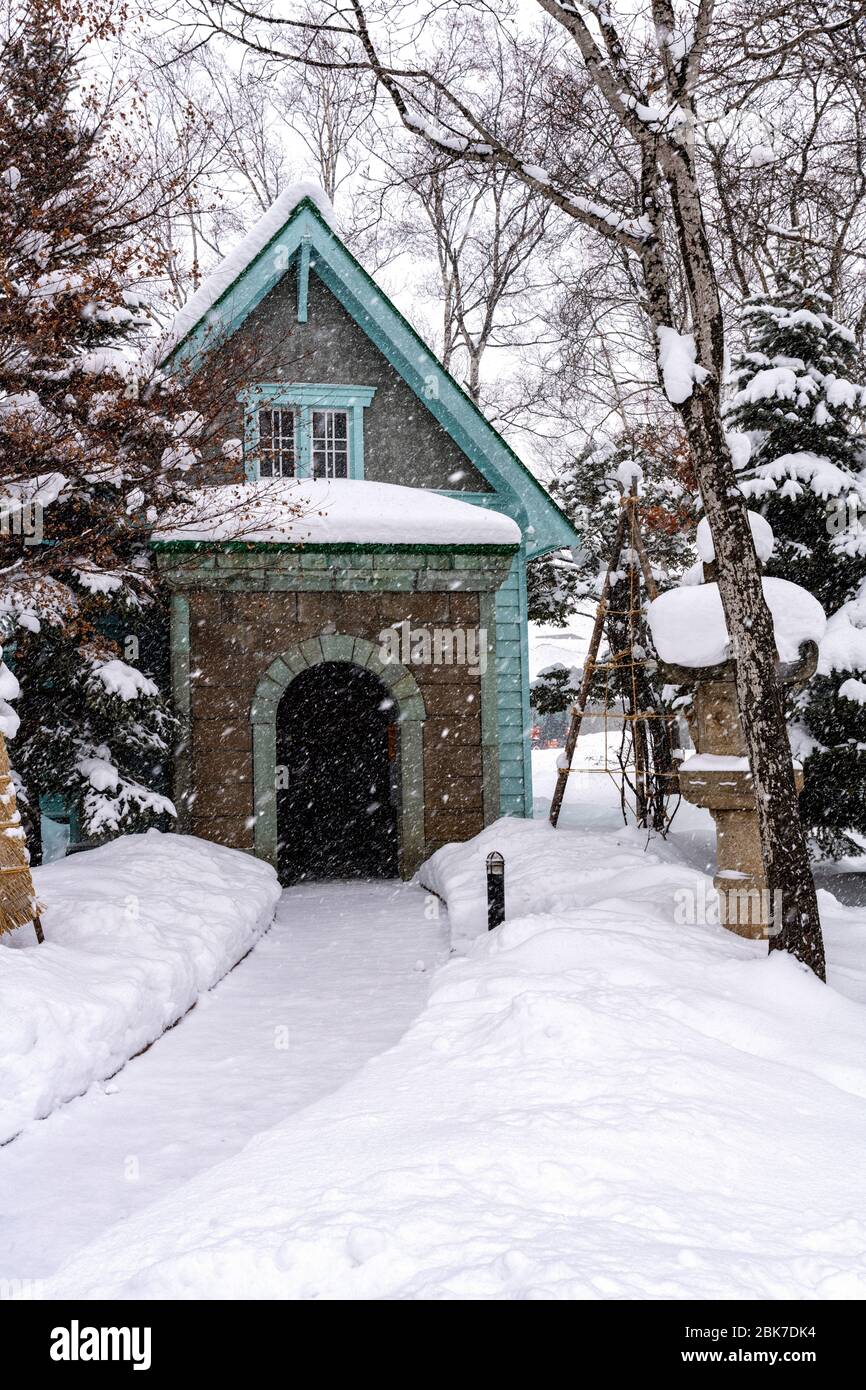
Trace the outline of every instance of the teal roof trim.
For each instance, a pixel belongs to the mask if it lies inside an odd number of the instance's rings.
[[[578,544],[579,538],[569,521],[524,464],[438,360],[427,345],[330,228],[309,198],[300,201],[284,225],[169,354],[166,362],[173,367],[188,362],[194,370],[209,345],[223,341],[233,333],[277,283],[306,243],[311,249],[310,267],[359,325],[496,492],[499,508],[513,515],[524,532],[528,556]]]

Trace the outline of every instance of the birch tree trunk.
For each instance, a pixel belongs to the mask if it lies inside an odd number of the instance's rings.
[[[724,327],[718,284],[704,219],[693,153],[688,136],[677,144],[665,144],[659,156],[673,207],[677,239],[689,289],[698,359],[709,375],[679,407],[693,456],[697,478],[716,553],[717,580],[735,661],[738,708],[748,749],[757,806],[764,870],[772,905],[780,907],[781,931],[770,939],[770,949],[782,949],[795,955],[822,980],[826,978],[825,955],[814,881],[801,822],[782,694],[776,675],[777,652],[772,618],[764,595],[760,567],[750,529],[745,498],[739,488],[722,418],[720,393],[724,362]]]

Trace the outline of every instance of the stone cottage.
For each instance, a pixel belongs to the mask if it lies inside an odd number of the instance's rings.
[[[170,371],[188,373],[207,394],[210,426],[194,509],[154,538],[158,566],[171,591],[173,692],[186,727],[175,766],[175,794],[184,830],[268,858],[286,883],[309,877],[410,875],[425,856],[444,842],[466,839],[502,814],[531,815],[526,589],[526,559],[578,541],[565,516],[346,248],[315,196],[285,193],[193,298],[176,322],[165,358]]]

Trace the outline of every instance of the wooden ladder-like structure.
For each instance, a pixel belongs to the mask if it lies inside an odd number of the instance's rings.
[[[550,825],[557,826],[573,762],[594,676],[599,668],[598,655],[607,620],[610,615],[610,593],[617,575],[623,550],[627,547],[638,560],[648,596],[652,600],[658,596],[658,587],[652,573],[637,514],[638,495],[635,483],[620,499],[620,517],[598,603],[577,700],[573,706],[562,759],[558,767],[557,779],[549,814]],[[633,711],[632,716],[616,716],[638,720],[673,722],[676,716],[664,716],[652,711]],[[635,745],[638,783],[645,776],[645,769],[640,766],[639,740],[635,738]],[[671,785],[675,785],[676,774],[672,765],[661,774],[671,779]],[[621,654],[615,654],[610,666],[615,667]],[[629,652],[629,665],[636,666],[633,655]],[[636,610],[633,604],[628,611],[632,617]]]

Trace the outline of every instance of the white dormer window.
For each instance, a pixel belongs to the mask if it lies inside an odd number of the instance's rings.
[[[364,412],[375,394],[373,387],[281,383],[251,384],[238,395],[245,412],[244,437],[245,476],[250,480],[281,477],[364,478]]]

